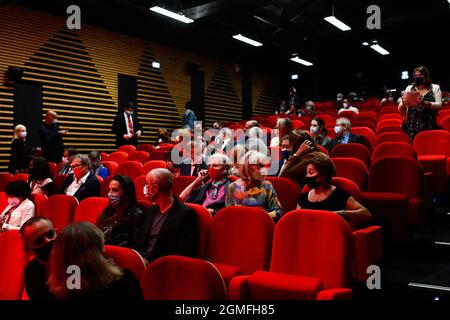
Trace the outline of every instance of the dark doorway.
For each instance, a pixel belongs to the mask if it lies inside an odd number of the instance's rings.
[[[131,102],[137,105],[137,78],[132,76],[120,74],[118,76],[118,111],[119,113],[123,112],[125,106]]]

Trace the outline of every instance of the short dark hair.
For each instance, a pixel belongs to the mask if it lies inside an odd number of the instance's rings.
[[[322,118],[316,117],[311,120],[312,121],[316,121],[319,127],[319,132],[325,134],[326,136],[328,129],[327,131],[326,124],[326,123]],[[320,129],[321,128],[323,129]]]
[[[29,197],[31,193],[31,191],[30,187],[28,183],[22,180],[15,180],[8,183],[5,189],[5,193],[9,196],[17,197],[21,197],[25,199]]]
[[[53,228],[53,224],[50,219],[43,217],[36,217],[36,216],[29,219],[24,223],[22,225],[20,228],[19,233],[21,237],[24,235],[25,231],[26,228],[37,222],[41,221],[45,221],[49,222],[52,226]]]
[[[51,178],[54,176],[53,175],[47,160],[45,158],[41,157],[36,157],[32,159],[33,168],[31,169],[30,167],[28,182],[47,179],[47,178]]]
[[[301,166],[305,168],[310,164],[313,164],[316,169],[321,177],[324,177],[325,181],[330,184],[332,182],[332,178],[336,173],[335,165],[329,157],[325,154],[321,152],[312,152],[306,155],[305,155],[301,162]]]
[[[194,104],[190,101],[187,101],[185,104],[185,108],[188,109],[192,109],[193,105]]]

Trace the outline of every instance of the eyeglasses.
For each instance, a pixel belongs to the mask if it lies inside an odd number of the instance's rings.
[[[71,168],[78,168],[83,166],[80,164],[74,164],[76,165],[71,165]]]
[[[40,236],[35,239],[33,243],[34,245],[38,247],[44,243],[46,239],[53,240],[56,236],[56,231],[52,229],[50,230],[49,230]]]

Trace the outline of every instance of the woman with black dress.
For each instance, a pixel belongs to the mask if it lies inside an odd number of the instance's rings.
[[[15,132],[13,140],[11,142],[11,148],[9,164],[8,170],[12,174],[26,172],[28,168],[30,159],[31,159],[28,147],[26,142],[27,132],[26,127],[20,124],[15,127]]]

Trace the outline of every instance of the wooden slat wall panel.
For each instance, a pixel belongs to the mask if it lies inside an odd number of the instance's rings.
[[[253,88],[252,86],[253,98],[253,115],[265,114],[269,114],[273,113],[278,108],[280,100],[280,86],[279,79],[271,75],[258,72],[254,72],[252,80]]]

